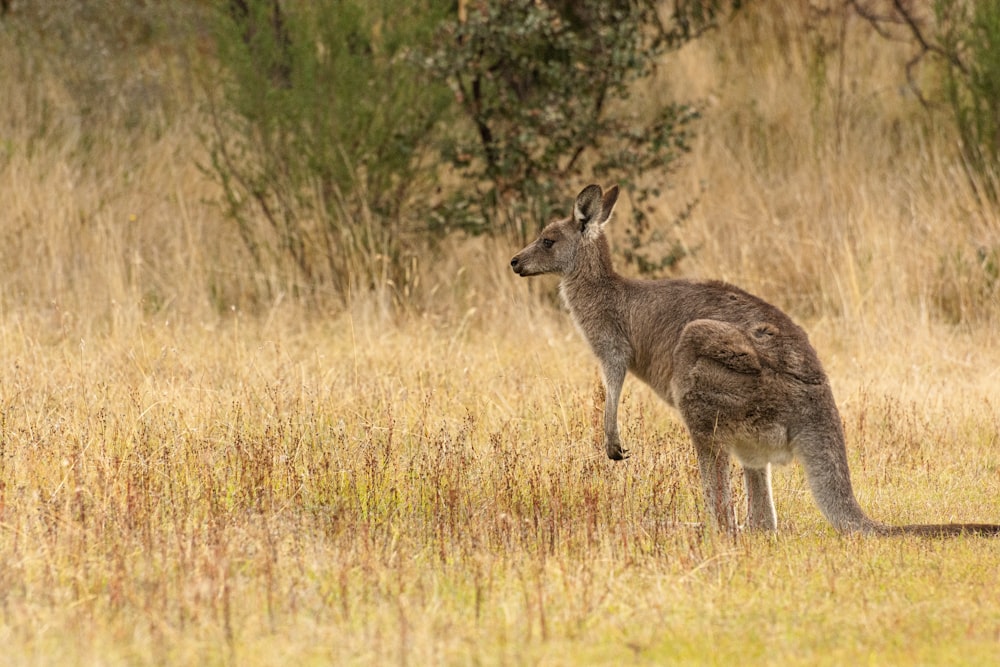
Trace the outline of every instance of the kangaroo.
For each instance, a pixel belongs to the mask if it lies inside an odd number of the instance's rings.
[[[600,362],[606,394],[604,428],[607,456],[614,461],[628,457],[619,434],[617,411],[623,383],[628,371],[650,386],[664,401],[679,411],[695,448],[707,507],[723,531],[738,530],[731,494],[729,467],[731,455],[742,465],[748,500],[746,527],[751,530],[776,531],[777,517],[772,495],[771,467],[796,459],[803,465],[812,494],[821,512],[838,532],[884,535],[911,534],[933,536],[968,534],[999,535],[1000,525],[980,524],[885,525],[869,518],[856,500],[849,472],[843,428],[829,381],[806,333],[780,309],[732,285],[718,281],[700,282],[682,279],[632,280],[615,273],[604,228],[611,216],[620,192],[617,184],[604,192],[599,185],[588,185],[577,196],[572,216],[546,225],[538,238],[512,258],[509,265],[520,277],[559,274],[561,295],[577,326]]]

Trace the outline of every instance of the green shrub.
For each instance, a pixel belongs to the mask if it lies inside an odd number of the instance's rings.
[[[569,184],[592,179],[624,182],[637,200],[630,256],[641,269],[653,270],[677,259],[672,252],[667,260],[647,260],[637,249],[644,229],[645,200],[658,194],[657,187],[647,185],[641,177],[650,172],[662,177],[687,149],[696,110],[685,103],[675,103],[640,113],[633,102],[633,84],[650,73],[658,57],[705,30],[722,10],[722,2],[677,2],[669,22],[662,24],[657,1],[649,0],[603,2],[587,0],[539,3],[532,0],[476,3],[469,13],[445,24],[437,49],[425,59],[428,70],[450,82],[473,131],[452,133],[443,152],[475,186],[457,192],[437,218],[439,224],[479,233],[504,233],[524,242],[566,204]]]
[[[447,88],[428,81],[407,56],[414,43],[427,39],[441,17],[440,3],[427,0],[413,2],[375,1],[278,2],[274,0],[233,1],[219,14],[218,45],[223,72],[220,95],[210,107],[214,132],[208,139],[211,156],[210,169],[224,189],[227,216],[235,221],[266,290],[292,289],[299,296],[331,291],[339,296],[392,283],[405,269],[413,240],[427,227],[409,204],[419,180],[418,163],[432,142],[431,130],[448,103]]]
[[[975,182],[991,201],[996,202],[998,195],[995,178],[1000,174],[1000,5],[995,2],[962,2],[958,0],[937,0],[935,9],[941,30],[941,47],[945,55],[944,88],[948,104],[953,114],[961,141],[962,153],[968,167],[977,178]]]

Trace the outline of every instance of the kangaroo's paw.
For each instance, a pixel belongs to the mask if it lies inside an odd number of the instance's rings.
[[[629,450],[622,447],[620,443],[609,443],[607,445],[607,454],[609,459],[619,461],[629,458]]]

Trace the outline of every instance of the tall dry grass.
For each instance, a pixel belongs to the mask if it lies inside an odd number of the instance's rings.
[[[836,14],[821,20],[803,3],[788,3],[742,14],[733,26],[689,47],[663,70],[661,92],[667,96],[695,95],[706,101],[706,125],[674,190],[680,199],[704,187],[702,202],[679,235],[695,253],[686,270],[701,275],[719,275],[747,285],[805,317],[833,317],[985,324],[996,323],[997,283],[989,258],[1000,244],[1000,222],[996,209],[979,201],[955,150],[957,138],[944,112],[928,113],[906,86],[904,71],[913,46],[886,42],[855,17]]]
[[[83,43],[54,48],[51,33],[64,26],[55,18],[46,19],[50,32],[23,20],[16,9],[0,28],[0,49],[4,54],[0,75],[6,101],[0,114],[0,190],[6,203],[3,219],[4,247],[0,262],[3,278],[0,305],[7,315],[26,319],[46,337],[128,333],[146,316],[174,312],[197,317],[218,303],[238,299],[242,262],[232,236],[209,204],[217,193],[199,169],[201,129],[192,91],[195,75],[184,67],[182,45],[146,48],[139,58],[129,52],[113,63],[134,78],[133,85],[111,85],[98,70],[104,61],[89,51],[101,48],[77,36]]]
[[[1000,639],[996,544],[987,540],[881,540],[835,536],[813,506],[800,470],[785,468],[774,477],[781,533],[730,539],[705,530],[694,457],[679,422],[647,389],[628,382],[620,417],[633,459],[614,465],[602,458],[598,373],[582,341],[552,301],[554,280],[514,280],[503,241],[451,239],[442,254],[414,263],[407,283],[356,296],[346,307],[282,298],[260,305],[261,284],[212,201],[216,190],[200,170],[199,115],[182,104],[164,107],[159,123],[88,140],[59,74],[0,29],[0,87],[15,103],[0,105],[0,274],[0,664],[543,664],[783,663],[985,663],[995,659]],[[691,251],[680,272],[735,281],[791,311],[810,330],[841,403],[858,497],[873,516],[883,521],[999,520],[997,295],[978,251],[1000,246],[997,212],[977,202],[961,171],[948,126],[928,116],[900,88],[905,51],[848,22],[846,47],[819,70],[804,8],[765,2],[726,28],[672,56],[647,95],[705,100],[702,134],[653,219],[664,226],[689,196],[704,189],[702,201],[676,232]]]

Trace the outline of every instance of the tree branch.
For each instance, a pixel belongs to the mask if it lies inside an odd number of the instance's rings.
[[[964,75],[968,75],[968,69],[957,51],[946,47],[928,38],[918,19],[914,14],[907,0],[891,0],[893,11],[889,14],[879,14],[858,0],[846,0],[845,6],[852,8],[857,15],[866,21],[882,37],[896,41],[914,41],[920,50],[905,64],[905,69],[908,85],[923,106],[929,108],[934,106],[924,95],[916,79],[916,69],[924,58],[929,54],[940,58]],[[890,30],[886,29],[887,25],[899,26],[905,28],[909,35],[909,39],[902,39],[895,36]]]

